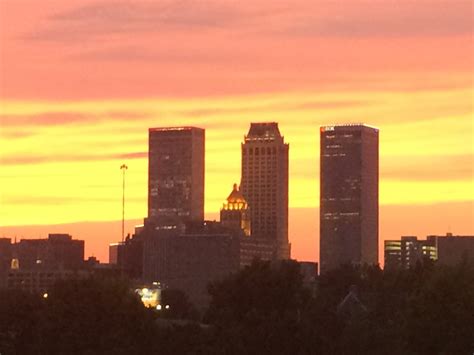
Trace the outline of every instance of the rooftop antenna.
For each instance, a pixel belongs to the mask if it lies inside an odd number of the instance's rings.
[[[125,207],[125,173],[128,168],[128,166],[124,164],[119,168],[122,170],[123,176],[122,196],[122,242],[124,242],[124,225]]]

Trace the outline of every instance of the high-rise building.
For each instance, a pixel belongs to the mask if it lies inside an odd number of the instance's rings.
[[[346,263],[359,264],[365,263],[374,264],[378,262],[378,191],[379,169],[379,133],[378,129],[362,124],[342,124],[344,125],[326,126],[320,128],[320,269],[322,273]]]
[[[251,123],[250,129],[241,146],[242,154],[241,191],[249,205],[250,209],[252,229],[252,238],[266,241],[273,246],[273,259],[290,259],[290,246],[288,238],[288,165],[289,145],[284,142],[284,138],[280,133],[277,122]]]
[[[149,128],[149,169],[148,192],[148,220],[160,224],[168,220],[176,219],[183,222],[204,220],[204,175],[205,133],[204,129],[192,127],[176,127],[172,128]]]

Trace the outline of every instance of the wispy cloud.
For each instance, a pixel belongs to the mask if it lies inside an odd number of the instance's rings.
[[[132,34],[168,31],[176,31],[225,27],[234,23],[239,16],[239,7],[234,2],[181,0],[169,0],[160,2],[144,1],[119,1],[101,2],[76,8],[58,13],[48,18],[47,27],[26,35],[24,39],[54,41],[62,41],[86,39],[121,34]]]
[[[389,179],[401,181],[457,181],[461,180],[470,181],[474,178],[474,156],[467,154],[459,154],[455,155],[435,155],[427,157],[401,156],[390,156],[390,164],[384,164],[381,170],[381,179]]]
[[[325,36],[347,38],[359,37],[364,38],[435,36],[468,35],[472,33],[472,2],[464,0],[449,1],[443,0],[418,1],[406,0],[386,0],[382,1],[364,0],[356,0],[351,2],[337,1],[312,1],[314,11],[301,12],[293,20],[288,22],[286,26],[275,32],[282,34],[290,34],[296,36]]]
[[[393,0],[375,1],[371,0],[335,1],[295,0],[291,6],[282,7],[280,3],[269,1],[241,2],[184,0],[148,1],[130,1],[103,1],[58,12],[48,17],[44,27],[24,35],[23,39],[49,41],[64,41],[107,38],[116,35],[174,32],[188,31],[189,35],[196,31],[230,29],[236,34],[264,35],[274,34],[300,36],[348,37],[427,36],[470,34],[472,30],[472,2],[464,0],[449,1],[443,0],[417,1],[407,0]]]
[[[141,119],[149,117],[149,113],[141,112],[132,112],[112,111],[99,114],[76,112],[46,112],[38,114],[26,115],[16,114],[18,115],[6,114],[0,114],[0,125],[5,128],[10,126],[21,127],[44,126],[65,125],[87,123],[109,120],[111,119],[116,121],[125,120],[123,121]]]
[[[62,155],[58,154],[53,156],[49,155],[21,154],[13,154],[6,156],[0,156],[0,163],[5,166],[12,165],[25,165],[40,164],[53,163],[99,161],[116,160],[122,160],[143,159],[148,157],[148,152],[133,152],[129,153],[122,153],[100,154],[74,154]]]

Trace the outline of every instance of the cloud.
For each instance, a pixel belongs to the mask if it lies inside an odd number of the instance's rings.
[[[61,12],[49,17],[46,28],[26,35],[24,39],[55,41],[83,40],[93,38],[121,34],[159,32],[173,30],[184,30],[226,27],[234,23],[239,16],[239,8],[234,3],[217,1],[171,0],[158,2],[146,1],[130,1],[120,1],[100,2]]]
[[[35,133],[28,131],[6,130],[3,126],[0,132],[0,138],[9,139],[18,139],[27,138],[35,135]]]
[[[25,115],[16,115],[0,114],[0,125],[4,128],[17,128],[37,126],[44,126],[67,125],[87,123],[88,124],[106,120],[123,121],[132,121],[142,119],[149,119],[164,116],[172,118],[193,118],[197,119],[206,117],[245,114],[252,113],[264,113],[268,112],[328,109],[337,109],[358,107],[369,103],[368,101],[354,100],[301,100],[300,102],[251,105],[246,106],[245,103],[239,107],[224,107],[212,105],[204,108],[192,109],[163,109],[152,112],[115,111],[93,114],[95,113],[69,112],[45,112],[37,114]],[[214,118],[212,122],[208,122],[206,128],[218,127],[222,126],[222,122],[216,122]],[[15,132],[10,135],[7,133],[1,135],[11,137],[21,137],[29,135]]]
[[[110,119],[117,120],[125,120],[123,121],[145,118],[149,117],[149,113],[143,112],[112,111],[98,114],[75,112],[47,112],[29,115],[16,115],[0,114],[0,124],[3,128],[8,127],[20,127],[66,125],[96,122]]]
[[[79,155],[75,154],[63,155],[36,155],[32,154],[24,155],[18,155],[0,156],[0,163],[5,166],[12,165],[25,165],[38,164],[53,163],[76,162],[94,161],[134,159],[144,159],[148,157],[148,152],[132,152],[130,153],[98,154],[87,154]]]
[[[463,155],[447,155],[443,156],[437,155],[428,157],[418,158],[411,156],[394,156],[390,157],[390,163],[381,167],[381,178],[386,179],[402,181],[446,181],[467,180],[472,181],[474,174],[473,165],[474,167],[474,156],[467,154]]]
[[[287,27],[276,32],[299,36],[324,36],[348,38],[355,37],[398,37],[467,35],[472,33],[472,5],[471,1],[460,0],[456,1],[436,0],[431,1],[393,0],[378,1],[362,0],[349,3],[341,1],[330,1],[314,2],[314,11],[299,14],[298,21],[288,22]]]
[[[23,39],[64,42],[102,38],[118,35],[175,32],[186,32],[193,35],[198,31],[229,29],[240,35],[260,36],[273,35],[340,37],[435,36],[467,34],[472,33],[472,2],[463,0],[452,1],[440,0],[421,1],[405,0],[386,0],[382,1],[366,0],[336,1],[295,0],[291,6],[282,7],[280,3],[268,1],[257,1],[252,3],[209,0],[205,1],[189,0],[171,0],[156,2],[155,1],[103,1],[59,12],[47,18],[46,25],[38,30],[25,35]]]

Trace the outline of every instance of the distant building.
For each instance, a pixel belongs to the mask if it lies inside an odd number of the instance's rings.
[[[118,242],[114,243],[110,243],[109,246],[109,263],[112,264],[116,265],[120,265],[124,262],[123,259],[124,250],[125,244],[124,242]]]
[[[207,287],[208,283],[238,269],[239,265],[239,239],[243,232],[236,230],[234,223],[240,223],[244,228],[249,228],[245,209],[240,209],[238,214],[231,213],[230,208],[239,207],[238,192],[234,193],[235,200],[229,201],[228,210],[224,214],[226,228],[218,222],[204,222],[204,171],[205,131],[199,128],[189,127],[175,127],[171,128],[150,128],[149,133],[149,170],[148,217],[145,221],[144,228],[140,234],[143,244],[143,280],[148,283],[159,282],[163,287],[180,289],[189,295],[197,306],[207,301]],[[120,260],[120,250],[125,246],[117,246],[117,260]],[[240,218],[240,222],[236,222],[236,218]]]
[[[207,291],[207,287],[210,282],[220,279],[239,269],[239,240],[240,236],[230,229],[222,227],[221,223],[205,221],[187,224],[185,233],[177,235],[172,231],[151,229],[145,231],[144,266],[144,282],[159,282],[164,288],[179,289],[185,292],[196,306],[202,307],[210,300]]]
[[[149,128],[149,168],[148,191],[148,221],[166,226],[170,226],[179,222],[198,221],[204,220],[204,195],[205,133],[204,129],[192,127],[173,127],[169,128]]]
[[[379,150],[379,133],[378,129],[362,124],[343,124],[332,126],[325,126],[320,129],[320,269],[322,273],[346,263],[359,264],[378,264],[378,210]]]
[[[275,244],[267,238],[259,238],[251,233],[250,209],[245,199],[235,183],[233,189],[220,211],[220,220],[223,227],[231,229],[238,235],[240,235],[240,266],[243,267],[251,264],[253,260],[257,259],[262,260],[274,260]]]
[[[241,191],[250,207],[252,237],[261,240],[265,240],[273,247],[272,260],[290,259],[290,245],[288,239],[288,168],[289,145],[284,142],[284,138],[279,131],[278,124],[274,122],[252,123],[241,147],[242,153]]]
[[[49,234],[47,239],[23,239],[18,242],[11,243],[11,239],[4,238],[0,239],[0,260],[1,264],[0,277],[0,288],[14,289],[32,292],[45,292],[56,282],[63,279],[78,278],[86,277],[89,273],[86,269],[84,263],[84,240],[74,240],[69,234]]]
[[[22,270],[30,270],[40,268],[46,270],[72,270],[79,269],[83,266],[84,258],[84,240],[74,240],[69,234],[49,234],[48,239],[23,239],[19,242],[12,245],[12,257],[17,258],[19,262],[19,268]]]
[[[474,261],[474,236],[464,236],[454,235],[448,232],[446,236],[428,236],[427,239],[432,239],[436,240],[437,250],[438,263],[448,265],[456,265],[464,259]]]
[[[143,242],[142,227],[140,227],[135,229],[135,234],[132,236],[128,235],[123,242],[113,243],[109,245],[109,263],[114,265],[123,272],[123,274],[133,279],[141,279],[143,272]]]
[[[249,207],[247,202],[238,188],[237,184],[234,184],[233,189],[231,193],[227,198],[220,212],[220,220],[223,226],[232,229],[238,230],[242,230],[247,237],[251,235],[251,227],[250,212]]]
[[[41,269],[31,270],[23,270],[20,269],[16,270],[11,270],[7,273],[6,288],[13,290],[20,290],[33,293],[46,293],[54,284],[60,280],[83,279],[91,276],[90,272],[86,270],[45,270]]]
[[[420,240],[415,236],[404,236],[399,240],[387,240],[384,244],[385,268],[390,269],[402,268],[407,269],[416,265],[416,263],[425,259],[435,261],[439,264],[448,265],[455,265],[459,263],[464,259],[474,260],[474,236],[454,236],[449,233],[445,236],[429,235],[426,239]]]
[[[385,240],[384,245],[385,269],[395,269],[399,268],[404,269],[408,269],[413,267],[418,263],[424,260],[437,260],[437,254],[436,241],[432,239],[428,240],[419,240],[414,236],[404,236],[399,240]]]
[[[240,266],[243,267],[251,265],[254,260],[270,261],[274,259],[275,252],[275,248],[274,244],[265,238],[259,238],[253,236],[249,237],[240,237]]]
[[[12,257],[12,244],[10,238],[0,238],[0,288],[5,287],[6,277],[7,273],[11,267]]]

